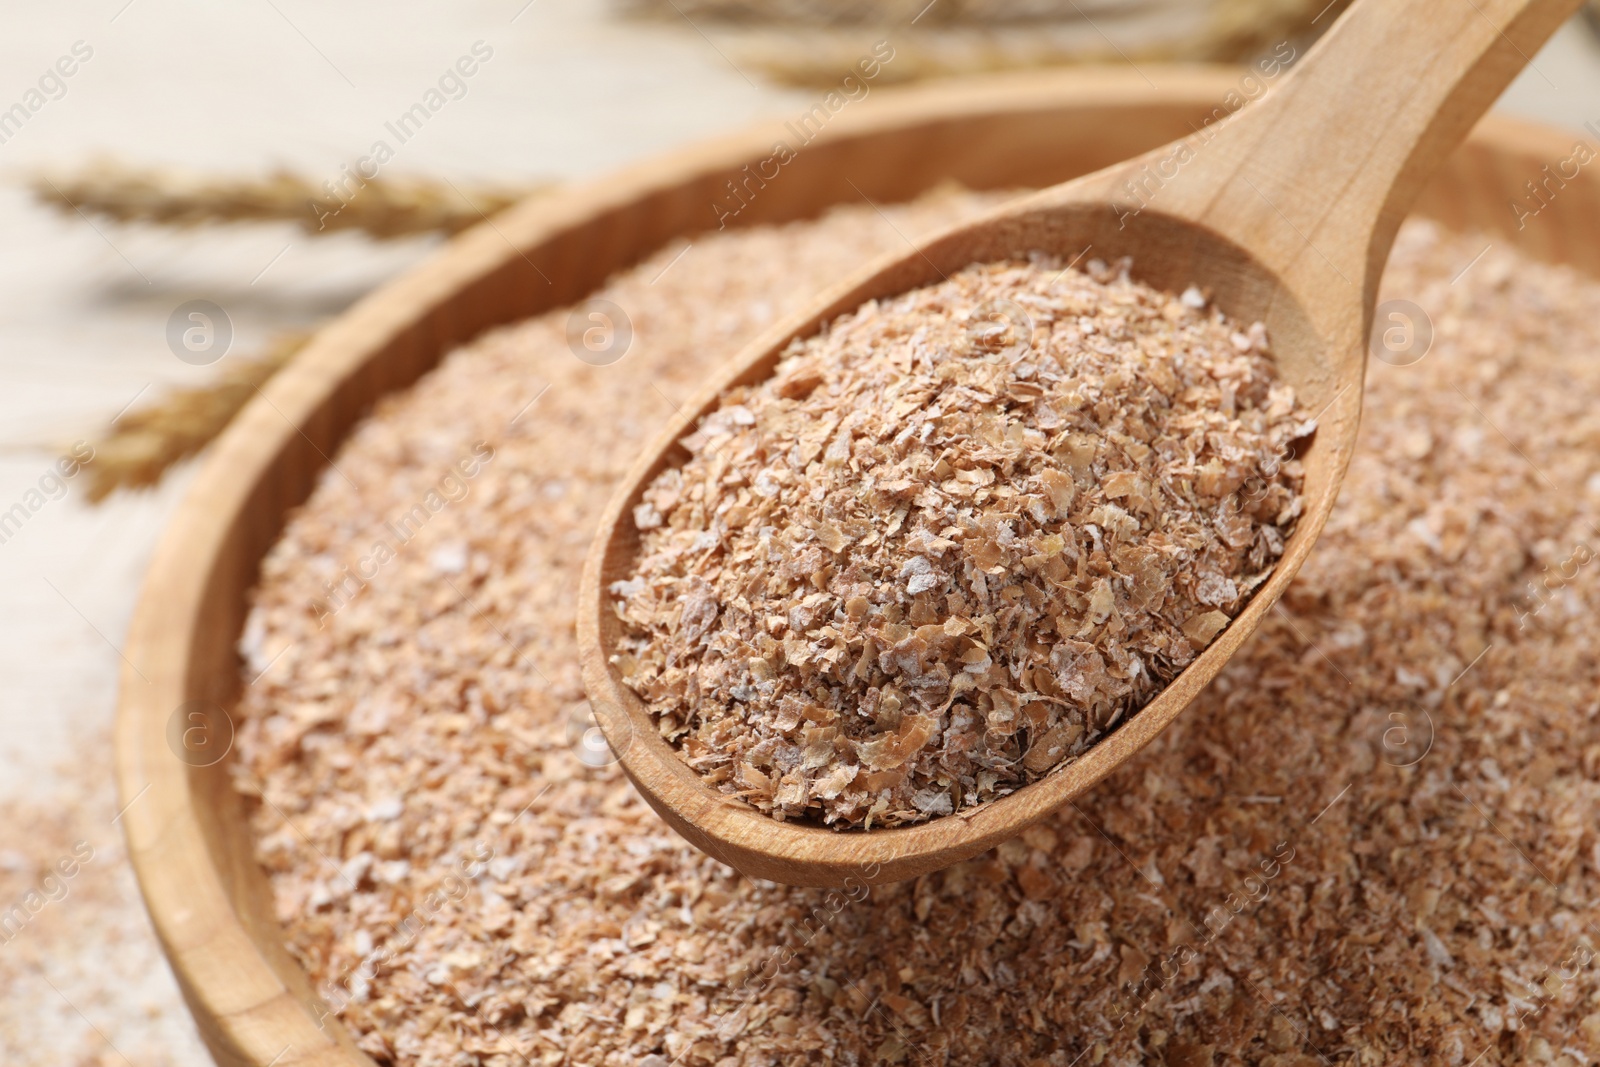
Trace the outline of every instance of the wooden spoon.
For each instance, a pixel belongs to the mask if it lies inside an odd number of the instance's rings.
[[[586,688],[600,728],[635,786],[672,827],[702,850],[752,876],[798,885],[853,886],[908,878],[961,861],[1003,842],[1085,792],[1144,746],[1185,708],[1259,625],[1306,559],[1334,504],[1356,438],[1375,293],[1398,226],[1425,180],[1581,0],[1358,0],[1291,73],[1255,103],[1186,139],[1122,164],[1015,201],[978,221],[953,228],[826,294],[811,309],[782,321],[743,351],[684,407],[631,472],[606,509],[582,578],[577,625]],[[631,513],[654,476],[688,458],[679,442],[730,386],[765,380],[787,344],[866,302],[927,285],[974,262],[1019,258],[1036,249],[1074,260],[1090,249],[1102,260],[1131,255],[1136,278],[1173,293],[1199,284],[1232,319],[1268,326],[1281,375],[1319,418],[1319,429],[1303,447],[1305,511],[1272,575],[1229,626],[1162,692],[1077,760],[1004,798],[915,826],[852,832],[772,818],[706,784],[662,739],[649,712],[608,661],[623,630],[606,589],[630,575],[640,539]]]

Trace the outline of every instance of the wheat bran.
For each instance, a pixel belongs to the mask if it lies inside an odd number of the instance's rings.
[[[707,781],[776,818],[814,817],[839,829],[908,824],[978,806],[1073,762],[1163,688],[1234,617],[1277,562],[1299,513],[1300,463],[1279,461],[1315,427],[1297,414],[1293,390],[1277,380],[1262,326],[1239,330],[1192,289],[1186,301],[1159,292],[1096,260],[1083,272],[1039,256],[1034,261],[973,265],[935,284],[843,314],[817,335],[791,345],[769,380],[731,389],[683,441],[689,458],[655,477],[632,516],[642,535],[630,578],[610,586],[625,632],[613,659],[683,760]]]
[[[1485,242],[1412,221],[1403,228],[1384,288],[1430,310],[1435,349],[1410,368],[1372,363],[1360,445],[1331,524],[1283,603],[1191,710],[1092,794],[987,856],[917,881],[835,894],[748,881],[707,858],[666,829],[614,768],[585,765],[572,593],[592,528],[616,478],[686,390],[805,288],[902,239],[867,209],[846,209],[806,227],[708,237],[651,288],[677,246],[614,281],[605,293],[633,315],[639,348],[614,368],[586,368],[566,351],[560,315],[497,332],[459,352],[411,391],[392,398],[344,445],[328,475],[266,563],[247,640],[241,727],[237,779],[254,805],[254,829],[290,947],[360,1042],[382,1064],[726,1064],[826,1063],[1210,1065],[1593,1063],[1600,1054],[1600,976],[1594,967],[1600,866],[1600,668],[1590,623],[1600,605],[1600,569],[1579,565],[1600,516],[1600,282],[1517,258],[1501,241],[1451,286]],[[478,438],[494,444],[495,460],[320,630],[310,602]],[[948,200],[890,212],[906,232],[955,219],[977,203]],[[548,383],[550,391],[509,428],[507,422]]]

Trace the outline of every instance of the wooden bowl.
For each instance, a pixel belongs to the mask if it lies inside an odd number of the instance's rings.
[[[769,154],[783,130],[777,123],[647,162],[580,190],[531,200],[456,238],[430,261],[361,301],[327,328],[246,408],[214,446],[154,555],[125,647],[116,733],[116,766],[128,849],[152,920],[204,1040],[219,1064],[251,1067],[372,1064],[325,1009],[284,944],[265,875],[255,863],[244,806],[229,785],[225,755],[232,733],[226,712],[240,689],[237,640],[261,559],[338,445],[379,396],[408,386],[450,350],[490,328],[572,303],[675,237],[713,228],[724,183]],[[1240,70],[1145,67],[1143,74],[1124,69],[999,76],[878,95],[837,115],[733,221],[740,226],[806,218],[864,194],[879,202],[904,201],[945,180],[979,189],[1049,185],[1183,136],[1240,90]],[[1578,136],[1491,117],[1442,169],[1417,209],[1453,227],[1477,227],[1535,257],[1600,272],[1600,172],[1585,169],[1518,230],[1523,185],[1570,156]],[[169,737],[199,728],[220,758],[180,760]]]

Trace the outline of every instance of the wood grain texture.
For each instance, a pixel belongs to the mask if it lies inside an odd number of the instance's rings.
[[[192,769],[166,746],[167,721],[181,704],[201,698],[231,708],[241,668],[234,647],[261,558],[340,442],[379,396],[409,384],[452,348],[488,328],[573,301],[670,240],[715,226],[715,196],[745,165],[765,158],[782,130],[775,124],[639,165],[589,187],[525,205],[453,240],[435,259],[366,299],[320,334],[309,349],[269,384],[211,451],[153,558],[127,642],[117,721],[117,775],[129,850],[152,920],[209,1049],[226,1066],[370,1065],[334,1018],[317,1025],[324,1008],[283,946],[264,875],[252,859],[249,827],[222,765]],[[734,222],[741,225],[807,218],[838,202],[904,200],[950,178],[978,189],[1049,185],[1127,158],[1183,135],[1212,113],[1239,83],[1239,70],[1146,66],[1143,75],[1124,68],[1006,76],[876,95],[858,111],[841,113]],[[1418,208],[1453,225],[1484,228],[1531,254],[1600,274],[1600,181],[1586,168],[1538,218],[1519,231],[1509,203],[1542,166],[1569,156],[1575,135],[1486,119],[1425,192]]]
[[[959,862],[1001,843],[1086,792],[1163,730],[1215,676],[1271,610],[1308,556],[1334,505],[1356,440],[1374,296],[1398,226],[1422,185],[1549,35],[1576,9],[1580,0],[1481,0],[1474,16],[1454,0],[1359,0],[1296,67],[1248,110],[1133,159],[1013,202],[872,267],[819,298],[815,306],[776,324],[687,401],[624,481],[605,513],[579,589],[578,636],[586,689],[598,721],[630,778],[663,819],[703,850],[750,875],[790,884],[827,886],[902,880]],[[1266,323],[1281,376],[1318,420],[1318,431],[1299,450],[1305,469],[1302,516],[1271,576],[1221,634],[1151,701],[1071,763],[998,800],[914,826],[851,832],[771,818],[701,780],[659,735],[650,712],[609,661],[624,632],[606,589],[632,576],[639,543],[633,511],[656,474],[688,458],[679,442],[731,387],[766,379],[789,343],[861,304],[933,283],[973,262],[1020,259],[1038,250],[1070,261],[1090,249],[1103,260],[1130,256],[1137,279],[1172,293],[1198,284],[1236,321]]]

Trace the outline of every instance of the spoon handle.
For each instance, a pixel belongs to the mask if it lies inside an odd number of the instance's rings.
[[[1257,254],[1311,304],[1341,304],[1358,294],[1368,314],[1397,228],[1425,182],[1558,26],[1580,6],[1582,0],[1358,0],[1285,78],[1251,106],[1215,129],[1214,140],[1195,145],[1196,182],[1178,175],[1168,209],[1211,226]]]

